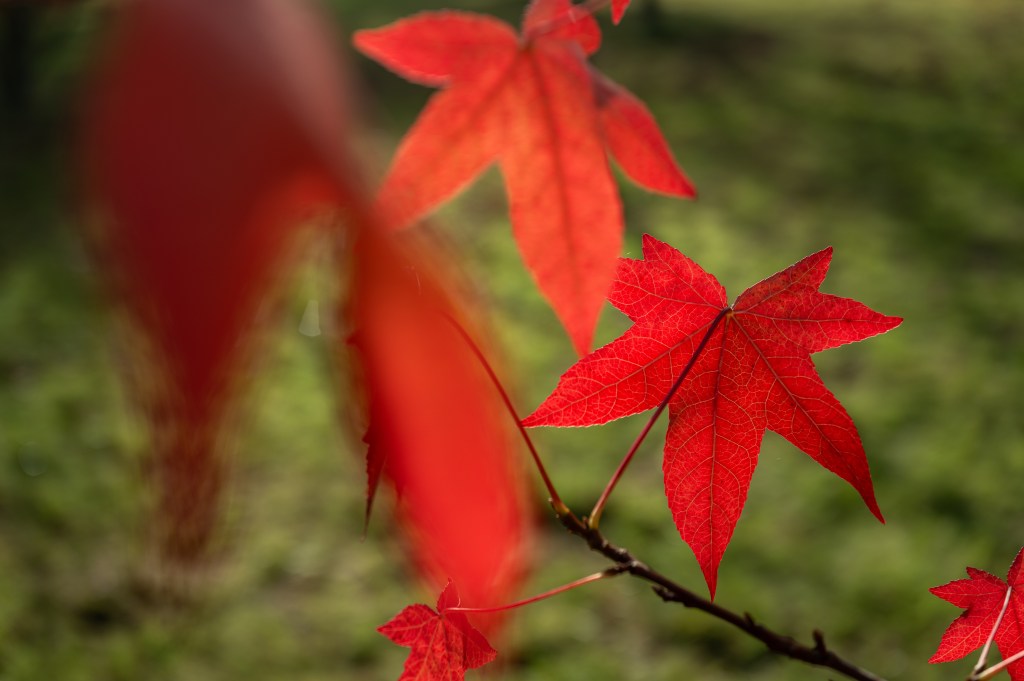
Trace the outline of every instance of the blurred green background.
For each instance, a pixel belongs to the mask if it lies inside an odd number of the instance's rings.
[[[701,196],[695,203],[652,196],[624,182],[628,253],[637,256],[644,231],[668,241],[717,275],[732,295],[827,244],[836,248],[825,290],[907,319],[895,333],[815,356],[821,374],[859,424],[887,525],[876,523],[850,488],[769,432],[744,514],[722,565],[717,601],[805,641],[819,627],[836,650],[887,678],[963,679],[974,662],[928,666],[943,629],[960,611],[927,593],[928,588],[963,576],[967,564],[1002,575],[1024,541],[1024,7],[1020,0],[659,0],[636,0],[622,26],[608,29],[596,65],[648,103]],[[120,357],[91,263],[73,225],[71,131],[75,101],[110,7],[89,2],[39,9],[30,51],[34,88],[4,105],[0,159],[0,678],[5,681],[103,679],[396,679],[406,654],[374,631],[406,603],[434,599],[414,586],[383,512],[361,543],[363,467],[337,422],[326,340],[298,332],[307,302],[320,296],[325,273],[315,262],[299,276],[247,404],[251,414],[238,449],[220,559],[187,590],[162,591],[146,547],[145,440],[119,383]],[[496,677],[510,679],[827,679],[829,674],[768,654],[761,645],[700,614],[660,602],[641,582],[622,579],[585,588],[522,610],[513,622]],[[522,267],[508,228],[500,177],[493,169],[440,214],[440,227],[463,251],[489,305],[521,411],[532,410],[574,358],[569,343]],[[660,426],[627,475],[604,517],[606,534],[664,572],[703,592],[695,561],[673,527],[660,489]],[[630,419],[600,428],[536,433],[555,480],[575,509],[588,509],[643,421]],[[430,93],[351,53],[369,129],[366,148],[379,171]],[[541,534],[529,592],[545,590],[605,565],[545,515],[540,484],[534,485]],[[342,35],[420,10],[454,6],[517,20],[522,2],[333,0]],[[597,342],[608,342],[627,326],[610,307],[602,319]]]

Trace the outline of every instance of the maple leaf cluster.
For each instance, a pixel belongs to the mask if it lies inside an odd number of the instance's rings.
[[[624,216],[609,157],[639,186],[682,199],[695,195],[645,104],[587,64],[602,41],[592,4],[576,6],[569,0],[530,1],[519,32],[494,18],[465,12],[427,12],[354,36],[358,49],[411,81],[440,88],[406,134],[373,201],[366,199],[346,143],[345,94],[318,19],[300,3],[252,0],[244,13],[200,0],[139,0],[126,10],[117,42],[97,79],[84,132],[90,196],[108,223],[98,245],[136,322],[164,361],[149,409],[155,426],[172,431],[156,457],[163,470],[171,552],[198,556],[209,541],[222,473],[214,446],[219,423],[237,389],[238,355],[283,264],[294,225],[320,206],[341,207],[347,222],[349,299],[339,305],[339,317],[354,328],[351,341],[369,414],[367,514],[379,480],[387,478],[399,494],[399,518],[420,571],[443,589],[435,607],[411,605],[379,631],[411,651],[402,679],[459,680],[497,655],[460,606],[456,582],[477,610],[494,610],[522,581],[530,523],[497,398],[480,363],[471,307],[455,292],[443,257],[399,246],[393,236],[452,197],[495,162],[504,176],[514,237],[525,262],[582,357],[521,426],[588,426],[667,406],[669,421],[664,448],[665,493],[676,527],[695,554],[713,597],[720,563],[743,509],[765,430],[777,432],[853,487],[881,521],[865,453],[851,417],[818,376],[811,354],[888,331],[902,322],[850,299],[820,292],[833,252],[827,248],[745,290],[731,305],[720,282],[675,248],[644,235],[642,259],[621,258]],[[1005,656],[1022,648],[1019,555],[1006,583],[981,571],[932,591],[969,610],[949,629],[933,661],[958,658],[991,632]],[[596,322],[606,298],[635,323],[623,336],[589,354]],[[620,22],[629,0],[612,0],[612,19]],[[268,42],[251,54],[239,35]],[[998,603],[1010,602],[998,627]]]

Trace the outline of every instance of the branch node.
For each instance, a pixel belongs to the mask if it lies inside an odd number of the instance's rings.
[[[672,602],[678,600],[671,590],[659,585],[657,585],[652,587],[652,591],[665,602]]]
[[[825,642],[825,638],[823,632],[818,629],[812,631],[812,636],[815,643],[815,650],[818,652],[823,654],[827,652],[827,646]]]

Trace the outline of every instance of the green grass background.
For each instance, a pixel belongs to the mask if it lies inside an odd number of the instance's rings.
[[[1024,541],[1024,8],[1018,0],[838,0],[828,3],[773,0],[637,0],[621,27],[608,29],[596,65],[648,103],[701,196],[695,203],[652,196],[624,182],[628,254],[637,255],[644,231],[672,243],[719,277],[732,295],[826,244],[836,249],[825,291],[855,298],[907,322],[889,335],[815,356],[820,372],[859,425],[887,525],[874,521],[852,490],[774,434],[767,435],[743,517],[722,565],[717,601],[804,640],[818,627],[837,651],[890,679],[963,679],[973,662],[928,666],[943,629],[960,611],[926,592],[976,566],[1002,575]],[[70,209],[70,120],[105,14],[97,4],[42,11],[34,50],[36,87],[29,110],[4,115],[0,157],[0,680],[395,679],[406,653],[373,631],[408,602],[431,599],[410,576],[382,509],[362,542],[362,462],[337,423],[326,341],[297,332],[308,299],[322,296],[325,273],[314,265],[297,278],[247,401],[246,428],[237,449],[220,560],[187,590],[163,591],[146,548],[146,442],[118,381],[123,359]],[[642,583],[620,578],[520,610],[501,649],[503,662],[494,679],[827,679],[830,675],[769,654],[759,644],[700,614],[660,602]],[[440,214],[440,228],[463,252],[494,317],[517,402],[525,413],[541,401],[574,358],[569,343],[523,268],[510,235],[499,175],[492,170]],[[674,530],[661,489],[658,437],[653,437],[631,468],[605,515],[605,533],[657,568],[700,591],[704,585],[691,555]],[[632,418],[602,428],[536,433],[555,480],[574,509],[587,509],[642,423]],[[361,88],[369,155],[380,171],[429,93],[350,53]],[[540,537],[528,593],[543,590],[600,569],[605,564],[544,515],[542,488],[535,484]],[[517,19],[520,2],[333,0],[342,35],[423,9],[458,7]],[[627,324],[610,307],[600,321],[598,343],[613,339]]]

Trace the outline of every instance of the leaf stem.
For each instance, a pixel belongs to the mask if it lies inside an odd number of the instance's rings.
[[[975,672],[969,677],[969,681],[986,681],[994,676],[1007,667],[1024,658],[1024,649],[1005,659],[980,673]]]
[[[986,666],[986,660],[996,633],[1001,624],[1009,605],[1012,592],[1012,586],[1008,586],[1001,610],[993,627],[982,649],[979,659],[972,672],[971,678],[973,678],[984,670]]]
[[[603,571],[588,576],[523,600],[500,606],[475,608],[476,607],[458,607],[448,608],[447,611],[475,613],[490,613],[504,611],[528,605],[593,582],[623,574],[628,570],[623,566],[614,566]]]
[[[980,681],[990,678],[1011,664],[1024,656],[1024,650],[986,669],[986,660],[995,636],[1001,624],[1007,610],[1013,590],[1012,586],[1008,585],[1002,608],[982,650],[979,660],[967,681]]]
[[[653,413],[610,479],[587,519],[587,524],[595,530],[599,525],[601,515],[609,497],[639,448],[657,420],[690,372],[719,324],[732,309],[727,307],[722,309],[710,324],[707,331],[694,351],[691,357],[661,402]]]
[[[501,397],[507,411],[515,423],[518,430],[530,453],[539,474],[549,494],[549,503],[560,517],[572,513],[560,497],[549,475],[531,438],[501,381],[479,346],[462,325],[449,314],[442,312],[446,320],[452,325],[472,351],[486,372]]]

